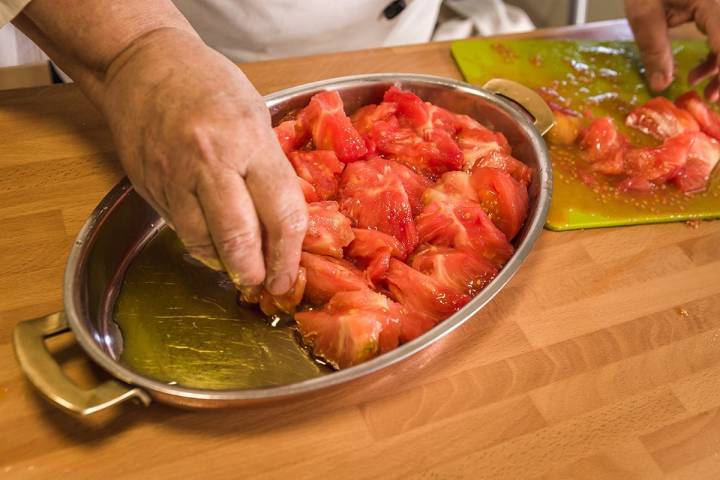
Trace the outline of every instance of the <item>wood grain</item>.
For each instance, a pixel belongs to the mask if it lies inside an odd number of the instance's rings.
[[[559,233],[545,231],[518,274],[490,305],[453,335],[464,338],[457,349],[444,352],[423,368],[403,376],[387,376],[345,397],[319,402],[310,400],[245,410],[190,412],[154,404],[146,409],[129,404],[82,421],[50,407],[27,385],[13,358],[10,337],[15,322],[61,309],[62,273],[69,246],[92,207],[122,177],[104,121],[72,85],[43,88],[0,92],[0,432],[0,475],[4,478],[289,478],[376,478],[711,479],[720,478],[720,235],[720,222],[704,223],[695,228],[680,224]],[[416,72],[459,77],[446,43],[414,46],[248,64],[242,67],[262,93],[328,77],[370,72]],[[69,335],[54,340],[50,347],[70,375],[87,385],[103,377],[88,361]],[[623,21],[533,33],[537,36],[626,40],[631,35]],[[687,29],[675,35],[698,35]]]

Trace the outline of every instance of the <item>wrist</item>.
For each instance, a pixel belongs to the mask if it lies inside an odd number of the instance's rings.
[[[168,27],[151,30],[132,41],[109,63],[103,75],[100,104],[101,108],[105,110],[112,97],[116,97],[128,87],[140,91],[153,86],[160,82],[176,69],[174,65],[177,61],[178,52],[187,53],[207,48],[194,31]]]

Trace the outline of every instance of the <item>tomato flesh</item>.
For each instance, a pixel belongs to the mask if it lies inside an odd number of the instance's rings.
[[[632,111],[626,118],[626,124],[630,127],[638,130],[657,139],[662,140],[684,133],[690,133],[699,131],[699,126],[694,117],[688,112],[678,107],[670,101],[663,97],[654,97],[643,105]]]
[[[336,201],[313,202],[308,205],[308,225],[302,248],[307,252],[339,258],[343,258],[343,248],[350,244],[354,237],[349,219],[340,212]]]

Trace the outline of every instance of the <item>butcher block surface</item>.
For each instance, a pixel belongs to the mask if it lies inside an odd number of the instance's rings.
[[[452,348],[427,351],[423,368],[395,370],[346,394],[242,410],[187,411],[152,403],[148,408],[127,404],[82,420],[51,407],[31,388],[16,365],[10,336],[16,322],[62,309],[62,273],[71,243],[90,211],[123,174],[114,155],[111,136],[101,118],[73,85],[0,92],[0,478],[221,478],[421,478],[425,479],[486,478],[629,478],[720,479],[720,222],[662,224],[566,232],[544,231],[530,256],[510,283],[478,316],[451,335]],[[370,72],[414,72],[460,78],[447,43],[432,44],[248,64],[241,66],[262,93],[319,79]],[[67,334],[50,341],[50,347],[71,377],[86,386],[95,384],[106,375],[93,366]],[[532,33],[536,37],[629,40],[628,26],[621,21]],[[696,32],[684,29],[674,35],[698,39]]]

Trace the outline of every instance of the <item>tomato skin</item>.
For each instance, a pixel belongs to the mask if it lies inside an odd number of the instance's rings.
[[[308,225],[302,248],[307,252],[339,258],[343,258],[343,248],[350,244],[354,237],[349,219],[340,213],[338,203],[334,201],[313,202],[308,205]]]
[[[663,183],[679,174],[687,163],[688,153],[694,137],[694,133],[685,133],[668,138],[663,144],[657,147],[637,148],[630,148],[624,153],[625,169],[628,176],[646,180],[656,184]]]
[[[608,117],[602,117],[593,121],[587,129],[582,133],[580,144],[589,162],[593,163],[605,160],[613,155],[620,149],[625,148],[627,141],[626,137],[619,131],[612,118]]]
[[[367,154],[367,148],[363,139],[355,129],[344,111],[342,100],[337,91],[325,91],[314,95],[307,106],[299,112],[296,118],[300,131],[305,133],[310,132],[316,149],[321,150],[333,150],[340,161],[346,163],[356,161]]]
[[[300,265],[306,269],[305,300],[314,305],[320,305],[330,300],[334,294],[344,291],[364,290],[370,288],[363,277],[363,273],[348,261],[302,251]]]
[[[678,107],[670,101],[663,97],[654,97],[644,104],[632,111],[626,118],[626,124],[630,127],[638,130],[657,139],[662,140],[684,133],[698,132],[700,128],[698,124],[690,113]]]
[[[339,176],[344,168],[344,164],[338,160],[333,151],[314,150],[316,151],[294,151],[289,153],[288,157],[298,176],[310,184],[313,188],[318,198],[322,200],[330,200],[336,197],[338,189],[338,182]]]
[[[528,166],[519,160],[513,157],[509,154],[501,151],[494,151],[483,157],[476,162],[474,168],[486,167],[499,169],[512,176],[517,181],[527,187],[532,181],[533,170]]]
[[[709,183],[710,176],[720,161],[720,144],[712,138],[702,133],[697,133],[693,137],[688,153],[688,157],[687,162],[682,170],[672,180],[679,190],[687,194],[697,193],[706,190]]]
[[[720,114],[709,108],[695,91],[689,91],[676,99],[675,105],[689,112],[697,122],[704,133],[717,141],[720,141]]]
[[[476,191],[481,205],[492,221],[505,235],[508,240],[512,240],[522,227],[528,212],[528,193],[526,187],[507,173],[495,168],[477,167],[472,171],[471,182]]]

